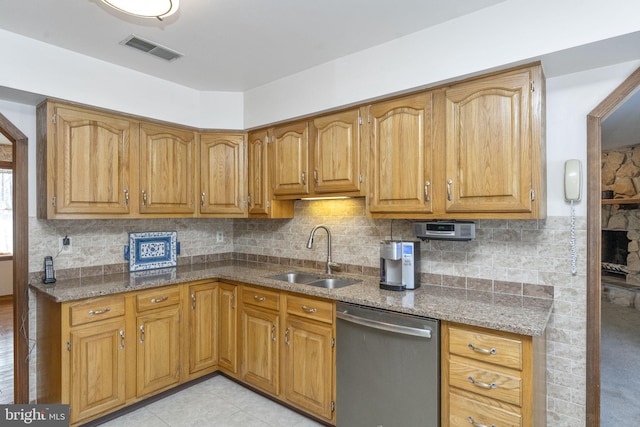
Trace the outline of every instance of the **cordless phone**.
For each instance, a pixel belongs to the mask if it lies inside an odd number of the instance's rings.
[[[44,258],[44,262],[45,276],[43,282],[43,283],[47,284],[54,283],[56,282],[54,269],[53,266],[53,259],[51,256],[47,256]]]

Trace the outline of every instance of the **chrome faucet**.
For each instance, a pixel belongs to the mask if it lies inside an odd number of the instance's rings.
[[[306,246],[308,249],[312,249],[314,240],[314,236],[317,229],[322,228],[327,232],[328,238],[327,248],[327,252],[326,273],[328,274],[332,274],[332,269],[340,270],[340,265],[332,261],[331,254],[331,233],[328,227],[321,225],[317,225],[311,230],[309,238]]]

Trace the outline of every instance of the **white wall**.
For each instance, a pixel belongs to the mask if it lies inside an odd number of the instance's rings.
[[[243,98],[241,93],[223,92],[202,92],[102,61],[9,32],[0,29],[0,45],[2,49],[2,66],[0,70],[0,85],[13,89],[77,102],[162,120],[203,128],[243,129]],[[208,114],[201,115],[202,110]]]
[[[404,91],[432,85],[463,76],[470,75],[510,64],[521,63],[555,52],[640,30],[640,1],[612,0],[605,2],[598,0],[539,0],[533,3],[525,0],[510,0],[425,30],[332,61],[245,92],[245,127],[254,128],[262,125]],[[595,57],[592,62],[598,64]]]
[[[10,260],[6,261],[0,261],[0,296],[9,295],[13,295],[13,262]]]
[[[576,158],[583,162],[583,168],[586,167],[586,131],[587,127],[586,118],[591,111],[634,71],[640,66],[640,60],[628,62],[558,77],[547,80],[547,171],[548,215],[553,216],[568,215],[570,207],[564,200],[563,187],[564,160]],[[586,180],[583,173],[583,201],[576,205],[577,214],[582,216],[586,215],[586,204],[584,195]]]

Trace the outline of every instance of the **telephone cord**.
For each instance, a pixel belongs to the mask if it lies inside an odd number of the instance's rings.
[[[576,236],[576,217],[574,203],[572,200],[570,203],[571,208],[570,231],[571,269],[571,274],[576,276],[577,272],[577,259]]]

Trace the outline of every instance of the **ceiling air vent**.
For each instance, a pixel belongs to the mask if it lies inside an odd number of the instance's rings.
[[[131,35],[124,39],[120,44],[132,47],[139,50],[163,59],[170,62],[175,60],[183,56],[182,54],[157,44],[148,40],[143,39],[135,35]]]

